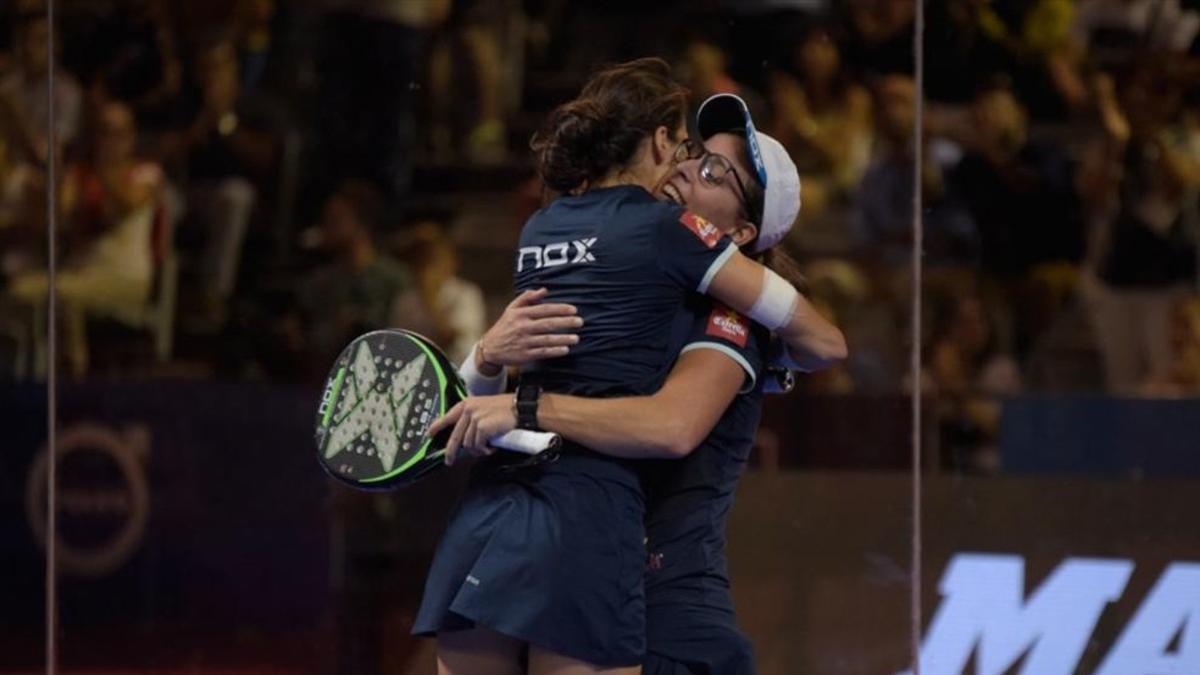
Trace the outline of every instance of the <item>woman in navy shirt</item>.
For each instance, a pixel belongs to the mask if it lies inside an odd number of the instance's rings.
[[[641,60],[599,73],[578,98],[555,111],[536,143],[542,175],[550,187],[564,194],[532,217],[522,234],[515,275],[517,288],[546,287],[552,301],[573,303],[584,321],[578,346],[566,357],[536,364],[522,373],[522,386],[549,392],[590,396],[647,395],[659,389],[694,316],[684,305],[690,294],[710,291],[734,305],[749,309],[763,288],[763,268],[738,253],[735,245],[708,221],[673,204],[656,201],[649,192],[671,166],[681,133],[684,97],[660,60]],[[519,655],[527,647],[529,672],[637,672],[645,651],[645,610],[641,571],[644,565],[644,499],[634,463],[573,444],[557,462],[524,467],[497,455],[475,466],[471,483],[446,532],[433,564],[414,631],[439,635],[439,661],[444,672],[520,672]],[[811,335],[811,307],[799,300],[782,332],[793,346]],[[836,353],[841,334],[826,339]]]
[[[664,387],[650,396],[592,399],[547,394],[539,411],[539,426],[584,443],[595,450],[630,457],[669,458],[642,464],[648,512],[646,586],[648,652],[644,672],[660,675],[718,673],[735,675],[755,672],[752,648],[736,626],[725,556],[725,525],[737,481],[747,461],[761,413],[763,387],[761,375],[768,359],[769,333],[730,310],[698,296],[688,301],[695,318]],[[773,139],[755,132],[748,110],[738,97],[724,95],[711,98],[700,109],[697,122],[707,148],[693,148],[664,185],[663,196],[687,202],[749,252],[777,258],[772,246],[791,228],[799,203],[785,187],[798,179],[793,164]],[[466,446],[516,426],[508,396],[471,398],[433,425],[439,429],[457,421]],[[765,189],[753,189],[750,204],[742,204],[730,186],[711,179],[716,164],[754,177],[752,151],[771,155]],[[545,331],[525,325],[527,337],[538,338]],[[474,422],[473,438],[467,438],[465,418]],[[747,134],[756,134],[759,141],[753,148],[746,143]],[[508,309],[500,325],[517,312]],[[499,353],[505,360],[522,355]]]

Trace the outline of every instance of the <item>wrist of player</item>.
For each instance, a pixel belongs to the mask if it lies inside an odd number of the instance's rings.
[[[475,356],[475,361],[476,369],[483,375],[490,378],[498,376],[503,369],[503,365],[494,360],[496,355],[492,353],[492,358],[489,358],[489,352],[486,343],[487,336],[485,335],[476,343]]]
[[[480,427],[484,443],[490,447],[490,441],[518,428],[516,413],[510,405],[499,405],[480,422]]]

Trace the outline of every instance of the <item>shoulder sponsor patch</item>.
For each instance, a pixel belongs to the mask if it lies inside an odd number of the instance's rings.
[[[747,320],[739,313],[723,305],[717,303],[711,313],[706,330],[706,335],[718,337],[728,341],[740,347],[746,347],[749,331],[749,325]]]
[[[705,219],[690,211],[685,211],[680,218],[680,222],[691,231],[709,248],[713,248],[721,238],[721,233],[717,227]]]

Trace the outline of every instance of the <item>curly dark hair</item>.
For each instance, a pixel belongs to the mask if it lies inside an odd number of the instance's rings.
[[[661,126],[673,130],[682,125],[687,107],[688,91],[672,79],[670,66],[660,58],[643,58],[603,69],[592,76],[577,98],[561,105],[551,112],[542,128],[532,139],[531,147],[536,155],[539,175],[549,188],[560,193],[577,189],[606,176],[613,170],[628,165],[643,140]]]

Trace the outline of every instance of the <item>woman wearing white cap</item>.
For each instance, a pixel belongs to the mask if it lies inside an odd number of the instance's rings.
[[[663,387],[650,397],[586,398],[547,393],[541,397],[538,424],[597,451],[628,458],[665,458],[643,464],[647,503],[646,529],[648,553],[646,580],[647,654],[642,672],[659,675],[692,673],[753,674],[753,650],[736,625],[725,560],[725,523],[737,481],[747,461],[760,417],[769,356],[769,331],[705,297],[697,296],[689,303],[695,320],[679,341],[680,355]],[[707,218],[746,252],[789,277],[789,259],[775,248],[797,219],[800,204],[799,179],[794,165],[778,141],[756,131],[744,102],[734,95],[717,95],[704,102],[698,114],[698,128],[704,144],[687,139],[676,150],[677,165],[660,186],[658,194]],[[471,397],[435,424],[433,430],[457,424],[449,449],[486,455],[486,439],[517,426],[510,395]],[[792,367],[815,371],[844,354],[844,342],[837,328],[814,316],[812,331],[824,342],[800,358],[782,357]],[[492,348],[488,356],[503,361],[509,356],[503,349]]]

